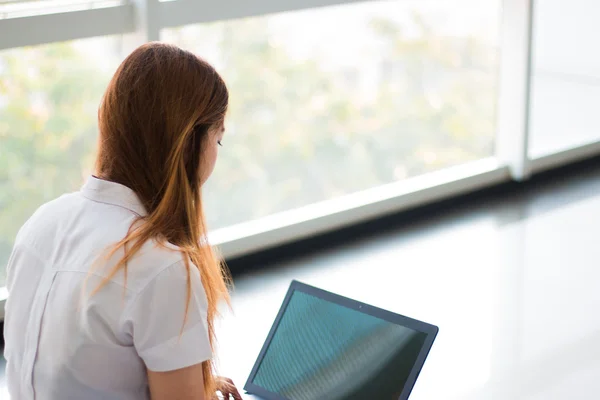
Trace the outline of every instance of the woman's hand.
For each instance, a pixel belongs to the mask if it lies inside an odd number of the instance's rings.
[[[236,400],[243,400],[239,392],[234,383],[231,379],[223,377],[217,377],[217,387],[218,391],[220,391],[223,396],[224,400],[230,400],[230,397]]]

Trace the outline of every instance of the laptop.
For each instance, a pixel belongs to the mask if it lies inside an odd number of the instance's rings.
[[[293,280],[244,388],[246,399],[275,400],[407,400],[438,332],[436,326],[400,315],[331,293]]]

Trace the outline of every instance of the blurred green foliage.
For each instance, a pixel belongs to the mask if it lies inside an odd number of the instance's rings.
[[[495,119],[497,48],[474,37],[453,37],[437,34],[418,13],[412,17],[413,32],[406,34],[403,26],[392,20],[377,18],[368,21],[368,28],[377,40],[377,61],[356,54],[356,65],[332,70],[323,66],[318,57],[299,59],[291,55],[267,27],[269,17],[254,18],[167,30],[164,38],[202,55],[203,43],[209,41],[217,48],[212,57],[207,57],[223,74],[231,92],[231,102],[224,144],[215,173],[205,188],[206,211],[211,228],[219,228],[492,155]],[[121,58],[118,38],[110,37],[0,51],[0,266],[6,265],[14,237],[22,224],[38,206],[68,191],[77,190],[91,170],[97,133],[96,112],[104,88]]]

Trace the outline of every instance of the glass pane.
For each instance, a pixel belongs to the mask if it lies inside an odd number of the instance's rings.
[[[120,39],[116,37],[104,37],[26,48],[19,48],[0,51],[0,287],[4,281],[4,271],[15,236],[19,228],[38,206],[66,192],[79,189],[85,177],[91,172],[97,131],[97,109],[104,89],[121,59]]]
[[[600,140],[600,114],[597,109],[600,99],[600,54],[594,50],[600,42],[600,25],[596,24],[600,16],[600,3],[594,0],[575,0],[568,3],[568,12],[565,12],[566,3],[560,0],[545,0],[536,2],[534,18],[533,52],[531,86],[530,131],[530,156],[535,158]]]
[[[231,92],[230,112],[224,144],[216,170],[205,191],[207,214],[211,228],[223,227],[430,172],[493,155],[498,59],[499,0],[418,1],[404,0],[352,4],[163,30],[161,38],[195,52],[214,64],[225,77]]]

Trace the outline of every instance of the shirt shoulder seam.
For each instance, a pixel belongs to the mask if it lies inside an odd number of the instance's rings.
[[[183,262],[183,260],[178,260],[173,262],[162,268],[157,272],[149,279],[144,284],[129,300],[122,313],[119,324],[121,326],[123,326],[125,320],[129,314],[134,307],[141,294],[147,289],[150,284],[154,281],[164,272],[168,270],[177,264]]]
[[[123,201],[123,205],[110,202],[103,201],[96,199],[90,197],[81,192],[77,192],[85,199],[91,201],[95,203],[102,204],[119,208],[128,211],[133,214],[141,218],[141,214],[133,210],[134,205],[130,203],[124,202]]]
[[[79,270],[69,269],[59,268],[61,269],[55,269],[56,273],[66,272],[86,274],[100,278],[107,278],[103,275],[92,271],[83,271]],[[135,293],[135,291],[129,287],[117,281],[111,279],[111,280],[107,281],[107,283],[111,283],[116,285],[128,291],[129,292]]]
[[[170,269],[177,264],[183,262],[183,260],[179,259],[161,268],[150,277],[142,286],[137,292],[131,300],[132,303],[136,301],[140,294],[154,281],[158,278],[161,274]]]
[[[12,253],[16,253],[17,249],[21,248],[29,252],[39,260],[44,266],[46,268],[54,269],[54,265],[53,264],[49,264],[39,253],[35,248],[26,243],[21,242],[15,244]]]

